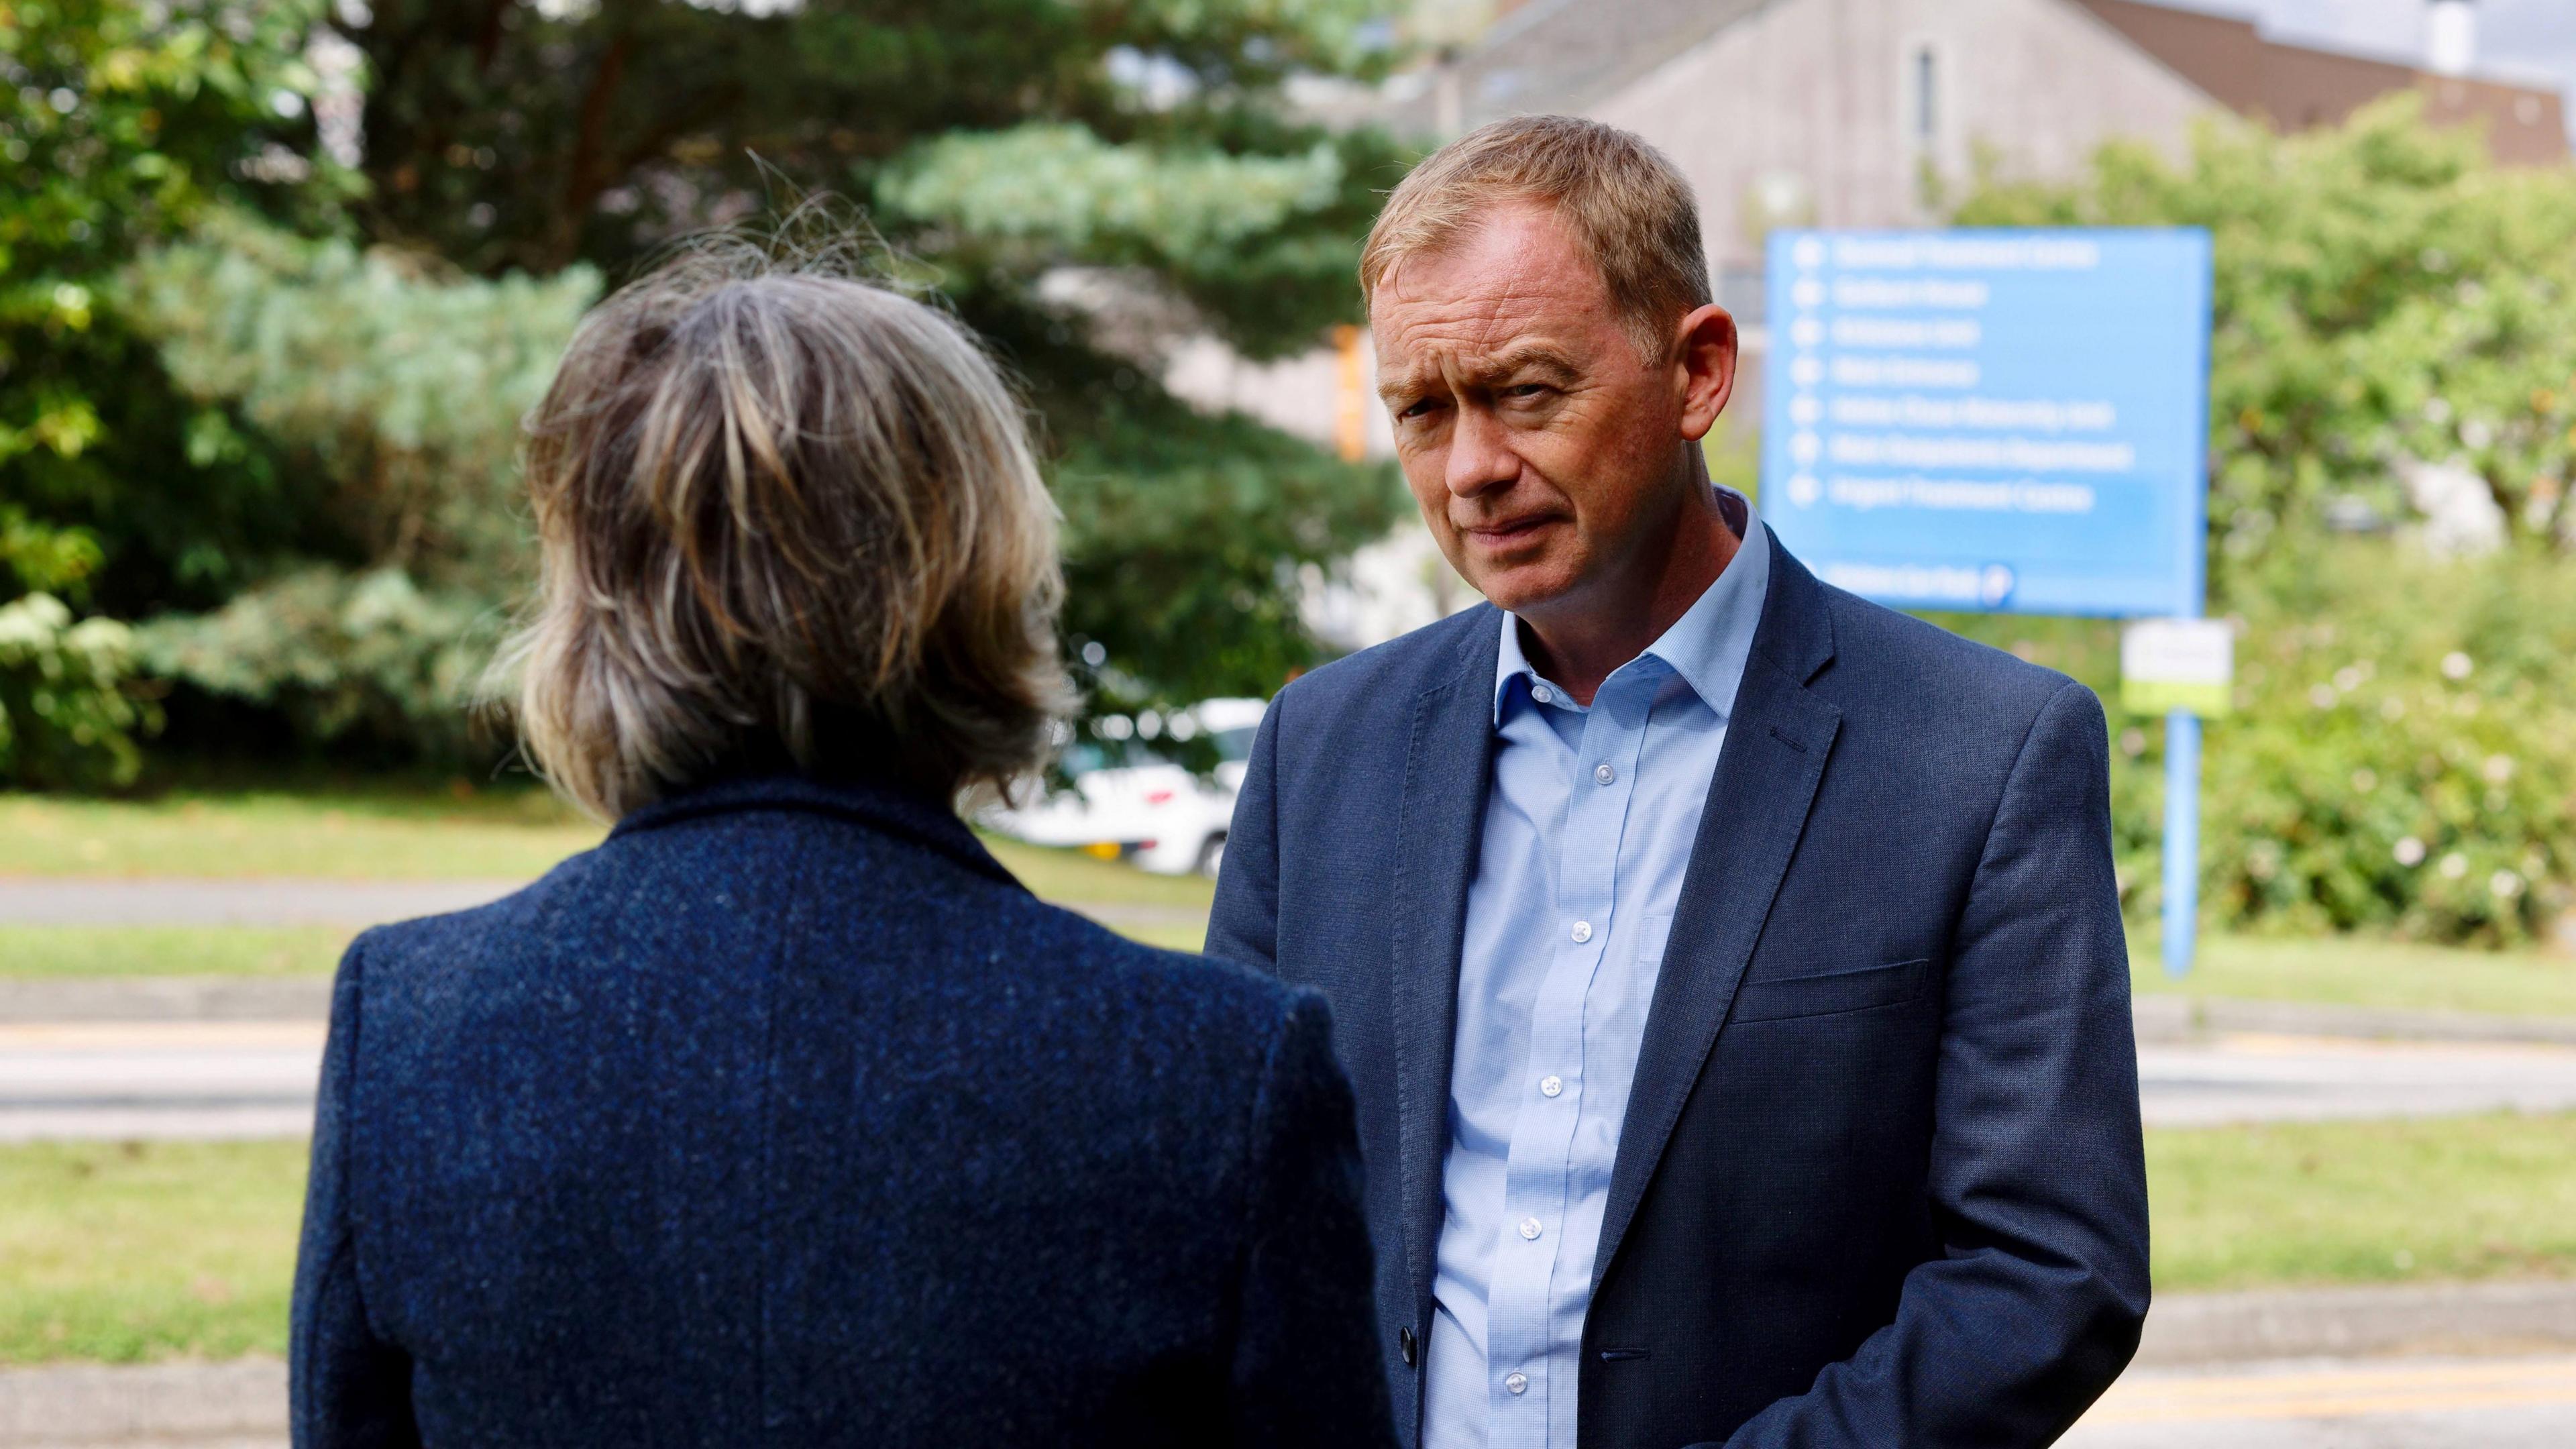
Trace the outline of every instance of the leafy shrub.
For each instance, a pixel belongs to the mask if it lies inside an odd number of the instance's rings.
[[[2228,924],[2299,931],[2376,928],[2428,939],[2519,945],[2539,935],[2576,888],[2576,702],[2564,674],[2576,651],[2576,564],[2563,557],[2511,555],[2444,564],[2386,544],[2335,550],[2307,577],[2250,606],[2239,658],[2238,719],[2211,725],[2205,747],[2204,878],[2211,913]]]
[[[577,266],[546,280],[466,278],[413,257],[286,235],[239,214],[216,213],[187,242],[150,253],[127,273],[126,300],[174,379],[200,403],[235,410],[298,471],[326,480],[332,552],[268,570],[208,614],[160,616],[140,629],[150,672],[225,699],[276,710],[296,741],[451,763],[478,753],[468,706],[472,689],[535,560],[516,473],[520,417],[542,397],[556,359],[601,284],[595,271]]]
[[[331,480],[337,527],[363,567],[399,568],[435,585],[472,587],[497,600],[511,593],[533,559],[516,474],[520,418],[542,398],[560,354],[602,285],[597,272],[577,266],[548,279],[474,279],[388,250],[362,251],[342,241],[304,241],[235,213],[217,213],[188,242],[151,252],[128,273],[128,301],[138,326],[156,341],[172,378],[201,402],[231,405],[302,467]]]
[[[320,743],[362,743],[446,763],[477,753],[471,710],[476,686],[505,621],[501,612],[478,594],[424,590],[405,572],[389,569],[357,574],[317,567],[246,591],[210,615],[161,619],[139,629],[144,664],[152,673],[231,699],[275,708],[304,739]]]
[[[116,787],[132,782],[141,764],[136,738],[157,724],[153,708],[126,691],[136,663],[132,632],[116,621],[96,618],[75,623],[71,609],[49,594],[28,594],[0,608],[0,781],[19,787]]]
[[[2205,920],[2227,928],[2285,933],[2366,930],[2419,939],[2505,946],[2530,942],[2576,900],[2576,694],[2565,685],[2566,662],[2576,658],[2576,561],[2534,550],[2458,562],[2435,560],[2400,542],[2348,540],[2310,553],[2241,610],[2234,716],[2205,726],[2202,798],[2202,905]],[[2118,714],[2116,623],[1990,617],[1943,618],[1951,628],[2083,678],[2112,706],[2115,845],[2125,906],[2143,924],[2161,909],[2162,723]]]

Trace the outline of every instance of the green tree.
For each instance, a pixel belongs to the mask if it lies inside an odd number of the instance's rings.
[[[2484,482],[2515,533],[2564,546],[2576,533],[2566,487],[2576,440],[2576,199],[2576,171],[2496,167],[2474,132],[2426,127],[2419,98],[2407,94],[2367,108],[2344,127],[2286,138],[2232,121],[2205,124],[2181,165],[2141,142],[2105,146],[2072,183],[1984,182],[1957,210],[1960,225],[2198,225],[2213,231],[2216,258],[2211,396],[2213,583],[2223,594],[2248,564],[2296,558],[2339,502],[2358,501],[2391,520],[2408,512],[2399,472],[2409,462],[2466,463]]]
[[[79,603],[120,612],[219,597],[292,515],[277,496],[284,487],[220,411],[187,407],[174,398],[150,348],[126,326],[113,291],[116,271],[140,250],[183,234],[210,205],[227,201],[308,225],[320,220],[347,179],[316,147],[312,103],[321,81],[305,58],[320,2],[136,4],[110,0],[6,0],[0,13],[0,321],[0,589],[54,590]]]
[[[344,31],[369,59],[363,225],[374,240],[426,248],[486,277],[590,263],[618,276],[676,234],[826,194],[859,201],[909,282],[934,288],[1000,351],[1043,417],[1054,485],[1068,521],[1069,632],[1080,656],[1108,661],[1091,682],[1104,708],[1270,689],[1318,656],[1294,608],[1298,566],[1332,560],[1392,524],[1402,497],[1389,469],[1346,464],[1245,418],[1202,415],[1162,390],[1153,356],[1178,333],[1207,329],[1254,358],[1296,352],[1354,313],[1356,239],[1407,157],[1380,135],[1331,133],[1283,120],[1279,89],[1293,73],[1366,74],[1374,64],[1367,0],[1151,0],[1106,5],[1040,0],[825,0],[761,7],[630,0],[539,7],[518,1],[381,0]],[[1070,275],[1102,282],[1109,313],[1066,302],[1059,286]]]
[[[312,103],[322,80],[305,58],[320,0],[140,5],[114,0],[0,0],[0,604],[10,599],[13,641],[0,664],[0,781],[92,784],[131,777],[131,729],[148,726],[152,714],[118,699],[133,653],[117,627],[74,622],[69,610],[122,615],[215,602],[260,569],[263,556],[299,543],[298,489],[222,409],[182,398],[121,309],[116,272],[138,250],[183,234],[212,205],[229,202],[298,224],[317,224],[348,178],[318,152]]]
[[[2576,741],[2559,679],[2576,637],[2576,513],[2567,503],[2576,403],[2576,171],[2498,168],[2474,132],[2428,128],[2415,96],[2370,106],[2341,128],[2289,137],[2230,121],[2205,124],[2179,163],[2145,144],[2112,144],[2071,182],[1981,181],[1955,215],[1965,225],[2201,225],[2213,232],[2215,277],[2210,423],[2212,595],[2240,625],[2235,716],[2210,724],[2204,793],[2203,911],[2224,926],[2303,933],[2358,929],[2503,946],[2528,944],[2576,902]],[[2464,467],[2483,484],[2509,529],[2505,549],[2484,559],[2444,560],[2390,539],[2335,538],[2335,515],[2356,505],[2386,521],[2410,516],[2404,473],[2418,463]],[[2124,900],[2143,919],[2157,910],[2161,754],[2152,721],[2118,723],[2113,795]],[[1944,622],[2115,690],[2116,630],[2104,622],[1980,617]]]
[[[210,612],[162,617],[142,630],[143,657],[157,675],[285,714],[305,738],[452,759],[481,750],[463,706],[533,567],[516,467],[519,420],[542,399],[556,360],[601,286],[596,272],[578,265],[546,278],[473,279],[431,259],[329,239],[307,241],[235,214],[214,215],[190,242],[156,251],[129,272],[123,290],[133,324],[158,341],[164,367],[190,398],[221,403],[258,434],[288,474],[331,480],[305,516],[309,534],[332,545],[281,564]]]

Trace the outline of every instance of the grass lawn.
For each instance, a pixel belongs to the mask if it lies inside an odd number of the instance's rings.
[[[335,927],[243,928],[0,926],[0,979],[138,976],[326,976],[334,970],[355,931]],[[1112,927],[1131,938],[1166,949],[1196,952],[1204,942],[1205,925],[1199,920],[1121,921]]]
[[[0,874],[222,877],[284,876],[357,879],[534,878],[565,856],[596,844],[603,832],[537,790],[473,790],[462,786],[452,791],[390,786],[378,789],[177,791],[145,801],[118,801],[18,794],[0,795]]]
[[[330,927],[278,928],[231,927],[227,928],[0,926],[0,979],[46,977],[96,977],[145,975],[240,976],[326,975],[334,970],[354,931]]]
[[[2133,988],[2141,994],[2294,1001],[2406,1010],[2452,1010],[2513,1015],[2576,1016],[2576,958],[2534,952],[2504,953],[2354,938],[2302,940],[2221,936],[2204,938],[2191,975],[2178,983],[2164,973],[2152,937],[2132,942]]]
[[[2150,1131],[2147,1135],[2155,1282],[2160,1290],[2226,1289],[2272,1285],[2576,1275],[2576,1114],[2498,1115],[2417,1121],[2338,1122]]]
[[[2159,1291],[2576,1274],[2576,1114],[2149,1131],[2147,1139]],[[0,1146],[0,1364],[65,1359],[130,1360],[282,1351],[306,1153],[302,1143]]]
[[[569,854],[594,846],[604,833],[541,791],[522,788],[477,790],[461,786],[448,790],[396,785],[320,791],[307,789],[176,791],[149,800],[131,801],[0,793],[0,875],[244,877],[301,877],[346,879],[533,878]],[[1160,877],[1073,851],[1035,848],[988,836],[985,843],[1036,892],[1051,899],[1205,909],[1213,884],[1197,877]]]
[[[282,1353],[308,1149],[304,1142],[269,1143],[37,1144],[0,1148],[0,1364],[65,1359],[133,1361],[182,1355],[213,1357]]]
[[[0,874],[102,877],[287,877],[359,879],[533,878],[568,854],[596,845],[601,832],[540,792],[390,786],[368,788],[180,791],[147,801],[112,801],[0,793]],[[354,931],[331,929],[0,926],[0,978],[137,975],[283,975],[328,973]],[[986,845],[1035,892],[1050,899],[1111,907],[1146,907],[1160,919],[1120,922],[1127,933],[1160,946],[1196,950],[1214,885],[1198,877],[1161,877],[1073,851],[1034,848],[987,835]]]

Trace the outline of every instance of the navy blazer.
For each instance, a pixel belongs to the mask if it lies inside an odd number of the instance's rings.
[[[1676,1449],[1691,1444],[2003,1449],[2052,1441],[2113,1380],[2133,1352],[2148,1301],[2146,1205],[2125,944],[2112,865],[2105,718],[2083,686],[1821,584],[1773,540],[1771,578],[1652,1001],[1609,1190],[1579,1377],[1581,1449]],[[1500,614],[1484,606],[1303,677],[1276,700],[1259,732],[1231,828],[1208,949],[1329,993],[1357,1099],[1378,1263],[1378,1308],[1406,1442],[1417,1432],[1448,1132],[1451,1047],[1467,895],[1486,806]]]
[[[1379,1445],[1393,1442],[1374,1326],[1352,1111],[1321,998],[1238,968],[1138,946],[1030,896],[942,805],[886,789],[778,778],[719,785],[643,810],[531,888],[483,909],[371,931],[350,948],[336,987],[293,1314],[292,1429],[298,1446],[452,1446]]]

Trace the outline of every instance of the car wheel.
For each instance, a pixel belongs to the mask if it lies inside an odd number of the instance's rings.
[[[1210,879],[1216,878],[1220,871],[1226,836],[1218,834],[1209,838],[1200,848],[1197,864],[1198,873]]]

